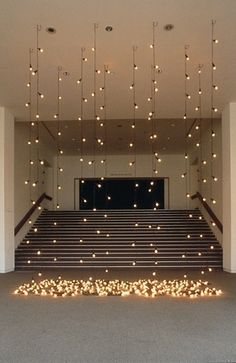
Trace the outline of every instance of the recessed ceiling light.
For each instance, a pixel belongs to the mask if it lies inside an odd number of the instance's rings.
[[[53,27],[47,27],[46,30],[49,34],[55,34],[56,33],[56,29]]]
[[[109,25],[105,27],[105,29],[107,32],[111,32],[113,29],[113,27]]]
[[[173,24],[167,24],[164,26],[164,30],[166,31],[170,31],[173,30],[174,26]]]

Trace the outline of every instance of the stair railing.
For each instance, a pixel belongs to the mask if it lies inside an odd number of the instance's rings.
[[[44,199],[46,199],[50,201],[52,200],[52,197],[49,196],[45,193],[43,193],[38,199],[35,203],[28,211],[25,215],[17,225],[15,228],[14,233],[15,237],[16,235],[24,225],[34,212]]]
[[[199,200],[204,208],[210,216],[215,224],[217,226],[221,233],[223,233],[223,226],[222,224],[213,211],[206,201],[205,202],[202,196],[199,192],[196,192],[195,194],[191,196],[191,199],[199,199]]]

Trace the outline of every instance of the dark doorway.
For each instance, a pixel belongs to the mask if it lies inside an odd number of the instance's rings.
[[[165,208],[164,197],[164,178],[160,178],[156,179],[108,179],[104,180],[98,179],[86,179],[80,180],[80,209],[131,209],[135,208],[140,209],[151,209],[156,208],[161,209]]]

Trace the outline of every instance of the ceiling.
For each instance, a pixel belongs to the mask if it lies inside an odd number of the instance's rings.
[[[93,32],[93,24],[98,22],[97,39],[97,63],[99,68],[103,69],[104,64],[109,65],[112,72],[107,81],[107,119],[112,120],[129,120],[132,116],[132,93],[129,89],[132,78],[132,46],[137,45],[136,62],[139,68],[136,73],[136,90],[138,109],[136,115],[137,119],[146,119],[151,105],[146,101],[150,94],[150,71],[152,56],[150,45],[152,41],[152,21],[158,21],[157,41],[158,63],[162,71],[158,77],[157,115],[161,119],[181,119],[184,112],[184,45],[189,45],[189,72],[190,76],[189,91],[192,97],[188,104],[188,116],[192,118],[196,117],[194,109],[198,102],[198,81],[197,68],[199,63],[203,65],[202,83],[203,97],[202,111],[204,117],[209,117],[210,105],[210,58],[211,20],[216,19],[216,36],[219,40],[215,55],[216,70],[215,75],[219,89],[215,97],[215,104],[220,112],[229,101],[236,101],[236,49],[235,45],[236,33],[236,0],[130,0],[126,1],[102,0],[69,0],[65,1],[51,0],[9,0],[0,2],[0,80],[0,104],[9,108],[18,120],[23,121],[29,119],[24,105],[28,100],[28,50],[35,47],[36,35],[36,23],[42,26],[40,33],[40,46],[45,50],[40,56],[40,91],[46,96],[39,104],[40,120],[48,121],[52,119],[56,111],[57,67],[61,66],[63,72],[69,72],[69,76],[63,76],[61,91],[63,97],[61,113],[63,120],[76,120],[80,112],[80,87],[75,82],[80,76],[80,51],[82,46],[86,48],[85,54],[89,61],[85,64],[84,81],[85,93],[88,101],[84,108],[84,119],[93,119],[93,99],[91,95],[93,88],[92,76],[93,72],[92,60]],[[99,107],[103,102],[101,91],[97,98],[98,114],[103,117]],[[45,31],[48,26],[56,27],[56,33],[52,35]],[[174,24],[174,29],[168,32],[162,28],[169,23]],[[97,81],[98,88],[103,82],[103,76],[98,76]],[[110,24],[113,28],[112,33],[104,30]],[[33,97],[33,115],[35,115],[35,97]],[[122,125],[121,137],[126,126]]]

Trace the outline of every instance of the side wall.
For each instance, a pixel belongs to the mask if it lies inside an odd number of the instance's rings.
[[[30,186],[25,184],[25,180],[29,179],[29,147],[28,143],[29,135],[29,129],[27,123],[23,122],[15,122],[15,195],[15,227],[28,211],[32,205],[30,202]],[[52,196],[53,192],[53,157],[55,153],[54,142],[41,125],[40,130],[40,136],[39,149],[40,159],[44,160],[45,164],[39,167],[39,185],[35,188],[31,188],[32,192],[32,199],[37,200],[40,195],[44,192]],[[36,146],[35,142],[32,146],[32,160],[36,163],[37,158],[38,160]],[[21,238],[27,231],[27,226],[25,226],[22,234],[21,230],[16,237],[16,244],[18,244]],[[37,166],[32,166],[31,171],[33,180],[37,180]],[[32,219],[36,218],[39,212],[38,211]]]

